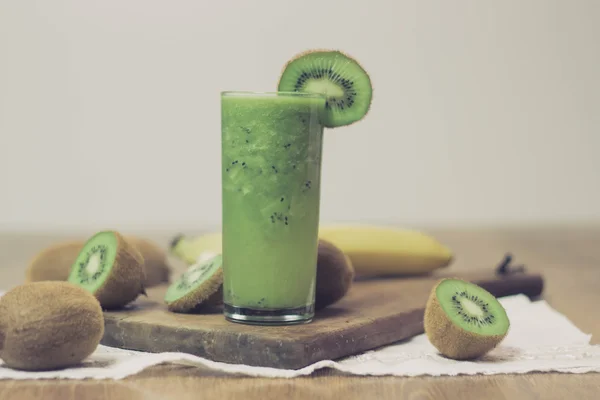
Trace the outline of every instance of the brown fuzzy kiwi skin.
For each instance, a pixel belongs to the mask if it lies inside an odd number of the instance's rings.
[[[223,269],[221,267],[216,270],[214,274],[201,285],[194,290],[179,299],[166,304],[169,311],[179,313],[189,313],[201,308],[213,306],[218,306],[223,304]]]
[[[166,252],[162,250],[159,246],[150,240],[145,238],[134,236],[127,236],[126,239],[134,245],[140,252],[143,255],[146,274],[146,279],[144,283],[144,287],[148,288],[160,285],[168,282],[169,284],[172,270],[168,261]]]
[[[118,232],[112,231],[117,240],[117,249],[115,258],[111,272],[106,278],[103,284],[96,290],[94,294],[104,309],[109,310],[120,309],[133,301],[141,294],[145,294],[144,280],[146,280],[146,276],[143,257],[138,249],[122,235]]]
[[[355,275],[354,269],[350,260],[344,252],[330,242],[319,238],[318,245],[317,270],[315,301],[315,310],[320,310],[330,305],[335,303],[345,296],[350,289]]]
[[[424,330],[431,344],[443,355],[449,358],[457,360],[469,360],[478,358],[492,350],[503,340],[506,335],[482,335],[464,330],[449,319],[441,306],[436,294],[437,286],[447,279],[443,279],[438,281],[431,291],[426,306],[424,316]]]
[[[6,325],[5,327],[5,321],[4,324],[2,320],[0,320],[0,358],[1,360],[1,356],[4,345],[6,335],[7,327]],[[1,311],[1,307],[0,309]]]
[[[46,281],[26,283],[12,289],[0,299],[0,357],[8,367],[19,370],[36,371],[60,369],[76,365],[93,353],[104,334],[104,321],[101,307],[97,299],[84,289],[67,282]]]
[[[371,83],[371,101],[363,117],[358,120],[352,122],[344,125],[338,126],[328,127],[328,129],[334,129],[349,126],[361,121],[369,114],[374,97],[375,93],[375,90],[372,79],[365,68],[353,57],[349,54],[343,51],[335,49],[319,48],[313,48],[315,49],[306,50],[302,52],[298,53],[288,60],[282,69],[277,85],[279,87],[283,73],[288,67],[291,63],[304,56],[309,54],[325,52],[326,53],[336,52],[354,61],[364,72],[368,76]]]
[[[26,270],[25,277],[25,282],[50,281],[65,281],[68,279],[72,266],[85,243],[84,241],[78,240],[73,240],[54,244],[42,250],[34,256]]]

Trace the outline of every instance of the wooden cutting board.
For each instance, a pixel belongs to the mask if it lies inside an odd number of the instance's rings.
[[[141,297],[126,310],[105,312],[105,334],[101,344],[120,348],[152,352],[183,352],[222,362],[279,368],[298,369],[324,359],[336,359],[379,347],[423,333],[423,317],[425,304],[432,287],[442,274],[420,278],[388,279],[355,282],[347,296],[337,303],[317,313],[312,323],[290,326],[261,326],[245,325],[226,321],[220,308],[204,314],[179,314],[168,312],[162,300],[167,287],[152,288],[148,292],[148,298]],[[504,276],[490,275],[464,275],[460,277],[479,284],[498,297],[521,293],[531,297],[541,295],[544,280],[539,275],[520,273]]]

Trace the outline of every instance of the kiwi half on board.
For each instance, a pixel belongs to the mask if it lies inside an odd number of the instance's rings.
[[[133,301],[141,294],[145,294],[144,283],[146,277],[143,257],[137,248],[133,245],[119,233],[114,231],[103,231],[96,234],[87,240],[72,266],[68,281],[87,290],[96,297],[104,309],[114,309],[121,308]]]
[[[463,360],[478,358],[496,347],[507,335],[510,325],[509,319],[504,308],[493,295],[478,285],[459,279],[441,279],[432,290],[426,306],[424,317],[424,327],[426,335],[431,343],[440,353],[449,358]]]
[[[194,312],[205,306],[216,306],[222,304],[223,298],[222,285],[223,281],[222,258],[222,254],[218,254],[210,258],[199,262],[192,265],[183,273],[181,277],[171,284],[167,290],[164,300],[169,310],[173,312],[186,313]]]
[[[278,84],[278,90],[284,92],[306,92],[323,94],[327,97],[325,111],[322,117],[322,124],[327,127],[332,128],[349,125],[362,119],[368,112],[371,104],[373,90],[371,80],[367,73],[357,61],[348,55],[338,50],[311,50],[297,55],[286,64]]]

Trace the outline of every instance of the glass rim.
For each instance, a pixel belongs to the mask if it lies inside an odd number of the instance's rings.
[[[320,93],[304,92],[276,91],[220,91],[221,96],[272,96],[297,97],[320,98],[328,98],[325,94]]]

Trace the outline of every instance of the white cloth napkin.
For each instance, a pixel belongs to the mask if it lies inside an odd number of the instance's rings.
[[[377,375],[409,376],[426,375],[435,376],[515,373],[519,374],[536,371],[574,373],[600,372],[600,346],[590,346],[591,335],[584,334],[566,318],[551,308],[545,301],[531,302],[526,296],[518,295],[500,299],[506,309],[511,321],[511,330],[501,345],[478,361],[454,361],[440,356],[424,335],[419,335],[409,340],[338,361],[322,361],[298,370],[288,370],[221,363],[182,353],[163,353],[157,354],[129,351],[104,346],[100,346],[81,366],[58,371],[40,372],[25,372],[13,370],[0,364],[0,379],[120,379],[136,374],[150,366],[166,363],[181,363],[212,371],[261,377],[288,378],[309,375],[318,369],[331,368],[353,375]]]

